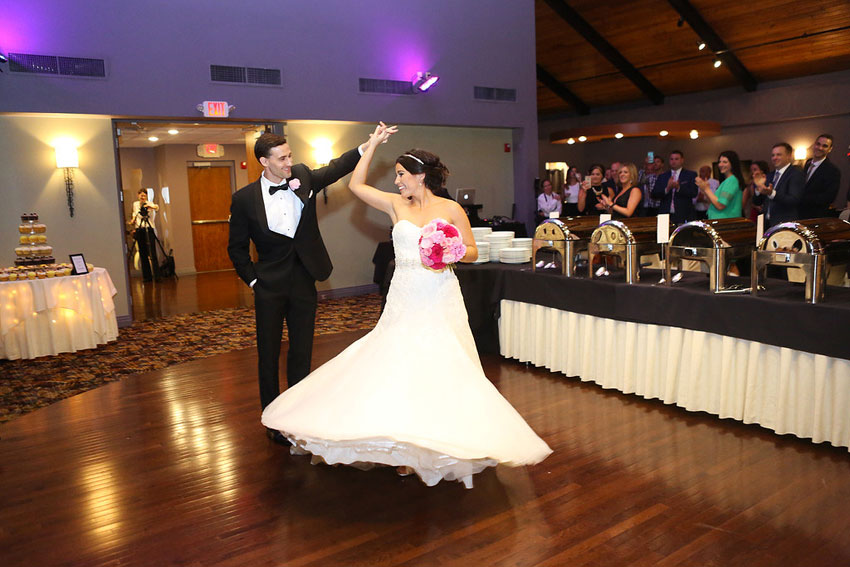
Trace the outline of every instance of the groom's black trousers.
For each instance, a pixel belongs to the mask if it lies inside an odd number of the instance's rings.
[[[290,286],[271,289],[258,280],[254,285],[260,400],[263,409],[280,394],[279,365],[283,324],[285,319],[288,332],[289,348],[287,354],[287,385],[291,387],[308,375],[310,371],[317,300],[315,281],[293,253]]]

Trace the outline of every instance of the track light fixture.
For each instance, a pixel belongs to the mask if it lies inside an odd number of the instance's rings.
[[[412,84],[414,92],[425,92],[435,84],[439,80],[439,76],[434,75],[430,72],[417,72],[416,76],[412,79]]]

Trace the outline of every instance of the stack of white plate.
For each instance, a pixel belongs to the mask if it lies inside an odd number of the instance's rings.
[[[490,243],[490,262],[499,262],[500,260],[499,250],[509,247],[514,237],[514,231],[495,231],[486,236],[486,240]]]
[[[512,247],[501,248],[499,254],[501,263],[517,264],[529,262],[531,261],[531,249]]]
[[[490,261],[490,243],[485,241],[476,241],[476,245],[478,250],[478,259],[474,263],[476,264],[485,263]]]
[[[511,243],[511,247],[516,248],[524,248],[530,251],[532,250],[533,242],[533,238],[514,238]]]
[[[473,227],[471,228],[473,235],[476,242],[486,242],[485,238],[488,234],[492,233],[492,228],[488,227]]]

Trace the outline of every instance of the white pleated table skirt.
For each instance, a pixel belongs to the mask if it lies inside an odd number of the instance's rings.
[[[27,359],[93,348],[117,339],[118,329],[113,297],[117,291],[107,271],[102,268],[94,268],[89,274],[77,276],[0,283],[0,359]]]
[[[702,411],[750,424],[755,423],[781,434],[791,433],[799,437],[850,448],[850,361],[706,332],[657,325],[619,321],[502,299],[499,326],[501,355],[595,383],[605,388],[677,405],[691,411]]]

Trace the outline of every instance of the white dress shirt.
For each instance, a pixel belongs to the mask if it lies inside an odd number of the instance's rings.
[[[274,185],[267,179],[263,172],[260,179],[262,195],[269,229],[273,232],[293,238],[298,226],[304,204],[291,189],[277,190],[273,196],[269,192],[269,188]]]
[[[561,209],[561,200],[553,193],[549,195],[542,193],[538,197],[538,210],[542,212],[546,217],[552,212],[558,212],[560,215]]]

